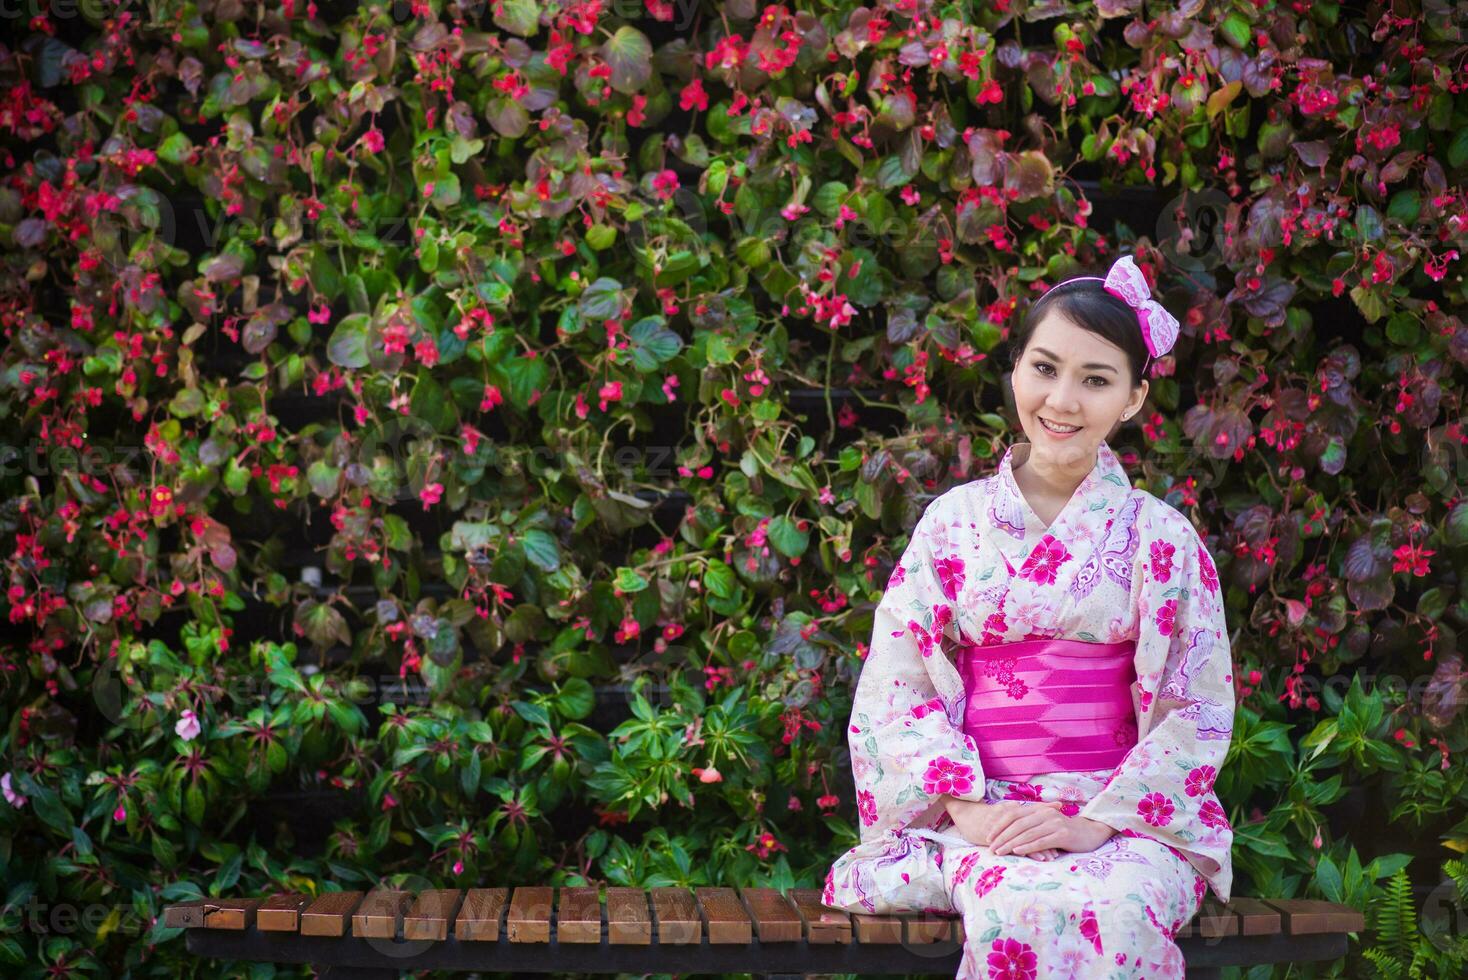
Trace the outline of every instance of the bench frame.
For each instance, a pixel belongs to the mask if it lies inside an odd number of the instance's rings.
[[[186,948],[195,955],[223,960],[310,964],[330,977],[389,978],[404,970],[490,971],[524,973],[749,973],[765,977],[796,977],[805,974],[956,974],[962,955],[962,918],[914,913],[890,916],[854,915],[822,905],[818,889],[730,888],[609,888],[604,899],[598,887],[528,887],[507,889],[405,891],[325,892],[313,899],[297,895],[250,899],[195,900],[165,908],[164,926],[186,928]],[[1346,955],[1349,935],[1364,928],[1363,915],[1352,907],[1315,900],[1263,900],[1239,896],[1224,907],[1211,896],[1176,936],[1191,980],[1217,979],[1223,966],[1330,961]]]

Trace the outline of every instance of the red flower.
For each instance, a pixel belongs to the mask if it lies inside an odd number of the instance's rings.
[[[967,795],[974,790],[974,771],[972,767],[950,759],[945,756],[940,756],[930,762],[924,776],[924,791],[931,795],[946,794],[958,796]]]

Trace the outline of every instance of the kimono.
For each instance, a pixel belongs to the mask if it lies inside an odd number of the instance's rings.
[[[872,642],[855,689],[848,732],[861,842],[833,862],[821,898],[829,907],[874,914],[933,912],[962,915],[965,946],[958,977],[1183,977],[1185,968],[1174,935],[1196,913],[1208,888],[1224,903],[1230,895],[1232,830],[1213,788],[1231,739],[1235,699],[1229,641],[1216,566],[1190,521],[1161,500],[1133,487],[1108,444],[1101,442],[1095,465],[1048,528],[1036,515],[1014,481],[1013,466],[1028,459],[1029,443],[1010,445],[994,475],[958,486],[929,502],[876,610]],[[985,775],[981,729],[965,731],[967,692],[954,650],[1047,639],[1135,644],[1129,691],[1137,728],[1119,764],[1098,770],[1045,772],[1014,780]],[[1046,802],[1113,827],[1116,833],[1093,852],[1064,852],[1048,862],[1017,854],[999,855],[956,834],[943,797],[964,800]]]

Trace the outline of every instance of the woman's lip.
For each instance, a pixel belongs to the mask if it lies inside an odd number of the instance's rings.
[[[1050,420],[1040,416],[1042,422],[1050,422],[1056,425],[1066,425],[1078,431],[1078,430],[1083,427],[1065,423],[1059,423],[1054,420]]]

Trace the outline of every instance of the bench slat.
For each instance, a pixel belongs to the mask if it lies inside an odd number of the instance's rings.
[[[447,939],[449,922],[454,915],[461,893],[460,889],[429,889],[418,894],[403,918],[403,940],[428,940],[443,941]]]
[[[378,888],[369,892],[352,916],[352,934],[357,937],[395,939],[400,919],[411,903],[413,896],[405,891],[387,888]]]
[[[850,916],[847,912],[826,907],[821,901],[822,890],[814,888],[794,888],[787,894],[804,922],[807,941],[815,944],[836,943],[851,943],[852,929]]]
[[[164,912],[164,926],[168,928],[198,928],[203,926],[206,903],[213,906],[214,900],[197,899],[178,903],[165,907]]]
[[[648,904],[648,894],[643,888],[609,886],[607,890],[606,905],[609,944],[626,944],[647,945],[651,944],[651,920]]]
[[[751,920],[733,887],[718,887],[704,886],[695,889],[695,896],[706,924],[709,943],[750,943],[752,936]]]
[[[653,888],[651,892],[654,915],[656,919],[659,945],[684,944],[700,945],[703,934],[703,921],[695,897],[687,888],[665,886]]]
[[[1276,935],[1282,933],[1282,917],[1278,910],[1255,898],[1239,896],[1231,898],[1228,908],[1238,915],[1240,926],[1240,934],[1245,936]]]
[[[903,922],[899,917],[858,913],[853,913],[853,925],[858,942],[864,944],[899,944],[903,943]]]
[[[568,943],[600,943],[602,930],[602,916],[599,886],[560,887],[557,914],[557,941]]]
[[[961,919],[916,913],[900,915],[908,944],[923,944],[949,942],[955,937],[955,926],[961,926]]]
[[[506,925],[506,933],[510,942],[525,942],[546,943],[550,942],[551,918],[554,907],[554,888],[550,886],[519,886],[513,890]]]
[[[210,904],[214,907],[206,906],[204,917],[204,927],[214,929],[243,930],[249,927],[254,921],[256,909],[260,902],[259,897],[245,899],[219,899]]]
[[[364,892],[354,891],[323,892],[300,914],[300,935],[339,937],[345,935],[347,924],[351,914],[363,898]]]
[[[761,942],[799,942],[803,931],[801,917],[792,904],[778,889],[768,887],[740,888],[742,896],[754,922],[755,931]]]
[[[509,889],[504,887],[489,888],[472,888],[467,890],[458,911],[455,923],[455,937],[461,941],[498,941],[500,933],[500,923],[508,907]]]
[[[256,909],[256,927],[261,931],[284,932],[294,932],[298,931],[300,912],[306,908],[310,900],[308,896],[298,893],[278,892],[267,897]]]
[[[1359,910],[1333,902],[1315,899],[1265,899],[1264,904],[1278,909],[1284,921],[1284,932],[1293,935],[1327,933],[1360,932],[1364,927],[1364,917]]]

